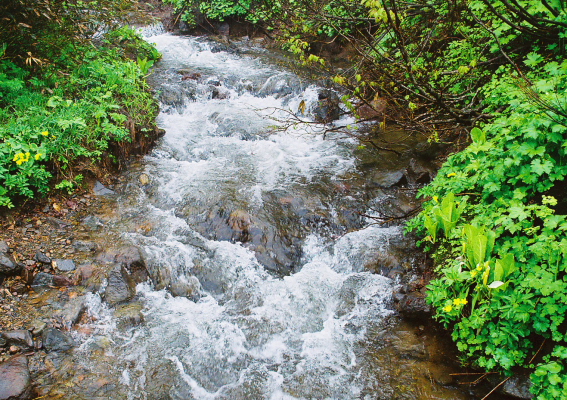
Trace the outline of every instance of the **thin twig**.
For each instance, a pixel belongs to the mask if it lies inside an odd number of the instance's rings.
[[[485,400],[501,386],[508,381],[511,377],[508,377],[502,381],[496,386],[486,395],[480,400]]]

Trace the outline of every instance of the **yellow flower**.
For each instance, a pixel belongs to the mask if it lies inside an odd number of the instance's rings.
[[[460,299],[462,298],[458,298],[454,300],[454,303],[456,306],[465,305],[469,302],[465,299],[466,298]]]
[[[14,156],[13,161],[15,162],[19,165],[20,165],[25,162],[29,160],[29,157],[27,160],[26,157],[24,154],[25,153],[18,153]]]
[[[443,310],[444,311],[448,313],[452,311],[453,309],[454,308],[450,305],[448,305],[444,307]]]
[[[457,175],[457,174],[453,172],[454,173],[450,173],[446,176],[448,177],[452,177]]]
[[[41,132],[41,135],[46,136],[50,135],[49,134],[49,132],[48,131],[45,131]]]
[[[476,277],[477,274],[478,276],[478,271],[476,270],[472,270],[470,273],[472,278]]]
[[[43,154],[41,153],[37,153],[35,156],[35,160],[40,160],[40,159]]]
[[[438,196],[433,196],[433,200],[436,202],[438,202]]]

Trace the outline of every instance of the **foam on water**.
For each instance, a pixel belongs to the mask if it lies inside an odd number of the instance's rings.
[[[212,99],[205,96],[185,103],[182,108],[163,112],[158,121],[167,132],[161,144],[146,160],[144,171],[151,177],[152,187],[146,191],[134,188],[129,194],[139,196],[135,204],[124,202],[121,212],[126,216],[136,213],[152,223],[151,233],[128,233],[124,237],[143,249],[152,273],[169,282],[198,277],[202,286],[201,297],[193,300],[174,296],[147,283],[138,285],[138,296],[143,300],[145,325],[123,332],[116,331],[107,309],[96,294],[89,298],[90,313],[99,319],[98,333],[113,336],[116,373],[129,399],[152,399],[161,388],[155,377],[165,373],[173,383],[167,390],[168,399],[357,399],[364,386],[358,355],[368,330],[380,325],[391,312],[388,306],[393,283],[388,279],[363,270],[370,254],[382,251],[390,236],[402,234],[398,229],[372,226],[346,234],[336,240],[314,231],[302,240],[302,258],[291,275],[282,277],[269,273],[258,261],[254,252],[237,242],[208,240],[196,231],[179,212],[180,207],[189,207],[193,213],[206,213],[212,205],[233,201],[245,204],[250,211],[263,211],[263,194],[277,190],[293,194],[318,185],[321,180],[333,181],[354,170],[355,164],[351,154],[353,143],[348,140],[324,140],[322,136],[313,134],[313,124],[298,124],[295,128],[269,133],[272,125],[283,125],[267,116],[286,117],[285,109],[296,110],[302,100],[310,104],[318,100],[315,85],[285,98],[251,91],[239,91],[233,85],[228,99]],[[159,35],[148,39],[158,44],[168,68],[188,68],[232,82],[254,81],[259,91],[264,93],[270,86],[280,90],[290,73],[264,64],[256,59],[214,50],[212,44],[196,39]],[[313,202],[325,203],[327,199],[317,198]],[[92,343],[85,343],[82,348],[86,351]]]

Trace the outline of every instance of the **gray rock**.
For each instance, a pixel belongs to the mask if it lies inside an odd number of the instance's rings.
[[[393,295],[396,308],[400,314],[406,318],[415,319],[426,319],[430,317],[432,313],[432,309],[430,305],[426,303],[424,295],[420,292],[403,293],[397,292]]]
[[[65,259],[54,259],[52,263],[55,268],[61,271],[63,271],[67,272],[72,271],[76,269],[76,265],[73,260]]]
[[[26,356],[21,355],[13,357],[0,365],[0,400],[25,400],[33,398],[33,392],[31,379],[28,367],[28,361]]]
[[[86,308],[86,300],[85,296],[80,296],[69,300],[63,309],[53,315],[62,322],[65,327],[69,328],[78,322],[79,318]]]
[[[95,231],[100,229],[104,226],[104,222],[99,218],[91,215],[92,216],[88,216],[83,219],[82,224],[86,226],[88,228]]]
[[[112,190],[104,186],[101,182],[97,181],[93,189],[93,193],[97,196],[110,196],[115,194],[116,193]]]
[[[15,330],[11,331],[7,331],[2,333],[2,337],[6,340],[8,344],[15,345],[22,347],[33,348],[33,344],[34,345],[32,336],[28,330]]]
[[[534,395],[530,392],[531,382],[528,375],[523,376],[521,375],[517,375],[512,377],[501,387],[500,391],[504,394],[520,399],[526,400],[530,400],[534,398]]]
[[[18,265],[10,254],[6,253],[0,253],[0,274],[11,275],[17,273],[19,269]]]
[[[40,263],[45,264],[51,264],[52,261],[51,258],[46,255],[40,251],[37,251],[35,255],[35,260]]]
[[[31,285],[33,287],[53,286],[58,287],[65,287],[74,286],[74,282],[67,277],[62,275],[54,275],[42,272],[39,272],[34,278]]]
[[[90,252],[96,252],[98,249],[98,245],[94,242],[89,241],[75,240],[72,245],[75,249],[79,251]]]
[[[135,284],[145,282],[148,278],[148,272],[146,267],[146,263],[139,248],[134,246],[129,246],[117,250],[114,260],[117,264],[123,265],[128,271]]]
[[[393,171],[385,171],[377,171],[373,174],[372,181],[375,184],[379,187],[384,188],[389,188],[389,187],[402,185],[407,182],[405,175],[403,170]]]
[[[119,329],[127,329],[142,324],[144,321],[144,317],[142,313],[143,307],[143,303],[135,302],[118,306],[117,307],[114,313],[114,316],[117,320]]]
[[[110,273],[108,277],[108,283],[104,295],[104,299],[108,304],[112,305],[132,299],[135,295],[135,284],[124,266],[116,266]]]
[[[54,276],[51,274],[40,272],[34,278],[31,286],[33,287],[50,286],[54,286]]]
[[[8,243],[4,241],[0,241],[0,253],[9,253],[10,249]]]
[[[201,285],[199,280],[194,276],[187,277],[189,278],[180,277],[170,284],[170,291],[173,296],[180,297],[186,297],[190,299],[194,300],[198,299],[201,293]]]
[[[47,327],[47,323],[41,320],[37,319],[34,319],[28,326],[28,327],[31,331],[33,335],[37,335],[42,334],[46,327]]]
[[[317,122],[328,123],[337,119],[340,117],[341,110],[339,104],[340,104],[340,100],[337,94],[330,90],[324,89],[319,92],[318,97],[318,103],[312,108],[311,113]]]
[[[48,328],[44,330],[42,337],[43,339],[43,345],[45,349],[49,352],[53,352],[66,351],[74,348],[76,344],[70,335],[63,332],[55,328]]]

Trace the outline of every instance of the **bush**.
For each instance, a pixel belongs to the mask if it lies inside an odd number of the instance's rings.
[[[102,47],[68,45],[60,53],[52,64],[32,73],[6,59],[0,61],[0,169],[0,206],[13,207],[15,199],[21,196],[31,198],[38,194],[46,194],[50,189],[55,175],[58,180],[70,181],[73,177],[80,161],[84,167],[98,162],[113,143],[130,141],[132,129],[153,127],[158,108],[144,80],[144,73],[139,64],[124,57],[124,50],[108,42]],[[134,41],[142,42],[139,37],[130,36],[126,42],[130,47]],[[150,48],[147,53],[155,58],[160,54]],[[115,39],[117,34],[112,32],[108,38]]]

